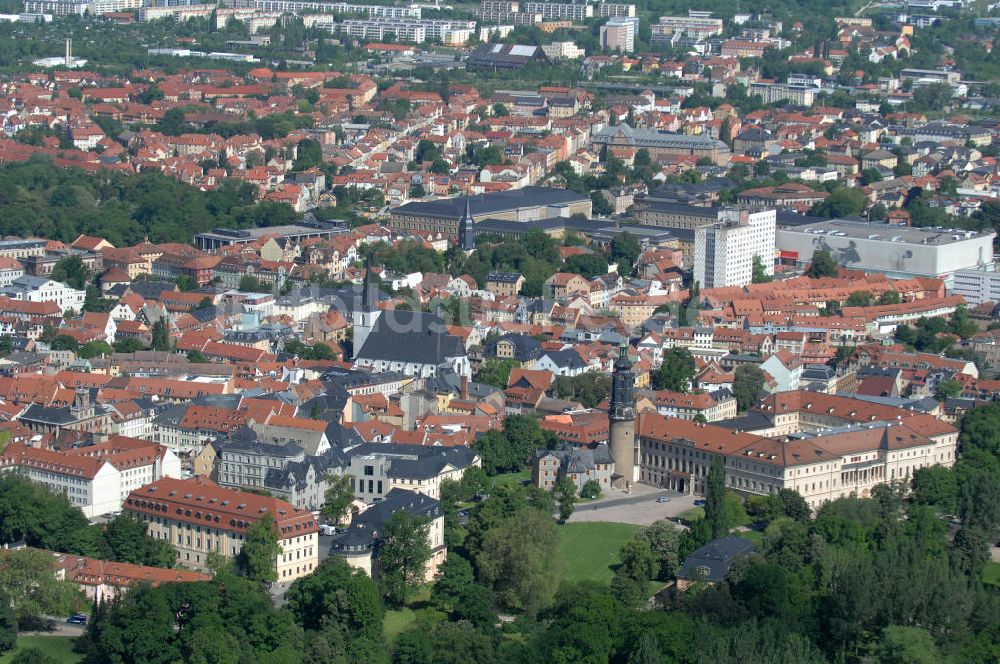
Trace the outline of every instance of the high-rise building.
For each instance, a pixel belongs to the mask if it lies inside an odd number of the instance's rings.
[[[775,209],[753,211],[743,208],[720,210],[718,222],[695,228],[694,279],[704,288],[714,288],[728,286],[742,286],[751,283],[755,256],[759,258],[767,274],[773,274],[775,250],[776,215]]]
[[[635,377],[632,371],[632,364],[628,357],[628,346],[624,343],[620,349],[618,358],[615,362],[612,378],[612,389],[609,413],[609,435],[611,454],[615,464],[615,474],[622,489],[637,480],[635,425],[635,414],[633,394]]]
[[[624,53],[630,53],[634,51],[635,36],[638,29],[638,18],[614,17],[601,27],[600,38],[602,49]]]

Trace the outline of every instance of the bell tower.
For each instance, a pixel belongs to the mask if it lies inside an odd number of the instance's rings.
[[[615,463],[615,474],[620,477],[621,488],[626,488],[637,479],[635,429],[635,414],[633,393],[635,377],[632,371],[632,364],[628,357],[628,344],[623,342],[619,350],[619,355],[614,364],[609,415],[609,434],[611,453]]]
[[[352,339],[353,357],[357,357],[381,313],[377,301],[377,288],[371,281],[373,270],[372,262],[370,256],[366,262],[366,270],[363,282],[360,303],[356,301],[356,305],[352,315],[353,341]]]

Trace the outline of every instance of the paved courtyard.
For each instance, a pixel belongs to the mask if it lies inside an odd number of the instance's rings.
[[[578,504],[569,522],[617,522],[646,526],[658,520],[675,518],[693,507],[697,497],[646,485],[634,485],[629,493],[614,489],[605,491],[599,499]],[[667,496],[670,501],[661,503],[656,500],[661,496]]]

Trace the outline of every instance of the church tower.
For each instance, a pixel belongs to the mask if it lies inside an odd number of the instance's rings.
[[[631,362],[628,357],[628,345],[623,343],[620,348],[618,357],[614,364],[609,415],[609,434],[611,454],[615,462],[615,474],[620,476],[621,488],[625,488],[637,480],[635,433],[635,416],[633,392],[635,379]]]
[[[371,278],[373,268],[370,256],[366,262],[366,270],[363,282],[360,302],[355,301],[355,307],[352,316],[353,340],[353,355],[356,359],[373,328],[381,313],[377,300],[377,287],[372,283]]]
[[[467,252],[472,252],[475,248],[475,221],[471,214],[470,205],[471,197],[467,196],[465,200],[465,206],[463,214],[459,222],[458,231],[458,241],[462,249]]]

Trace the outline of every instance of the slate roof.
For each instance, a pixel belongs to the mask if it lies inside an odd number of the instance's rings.
[[[550,351],[544,354],[543,357],[547,356],[557,367],[569,369],[584,369],[587,365],[576,351],[569,349],[555,351]]]
[[[681,579],[693,580],[700,579],[715,582],[724,580],[733,562],[738,558],[753,553],[755,546],[748,540],[734,536],[728,536],[713,541],[691,553],[682,565],[677,577]]]
[[[415,515],[436,518],[442,514],[440,503],[429,496],[401,489],[392,489],[382,500],[353,518],[351,525],[345,532],[335,537],[331,543],[330,552],[336,554],[355,554],[370,551],[374,548],[390,517],[399,510],[406,510]]]
[[[442,319],[433,314],[403,310],[385,310],[378,318],[375,325],[358,354],[356,359],[390,361],[438,366],[446,362],[447,358],[463,357],[467,354],[461,339],[447,334],[447,327]]]
[[[437,476],[445,466],[450,465],[456,468],[465,468],[472,465],[477,455],[472,449],[465,447],[448,447],[398,444],[392,443],[364,443],[348,451],[348,455],[352,457],[372,455],[380,455],[389,459],[390,463],[388,477],[401,477],[421,479],[429,479]]]
[[[539,341],[531,336],[513,333],[509,333],[499,337],[493,341],[487,346],[485,354],[489,357],[496,357],[496,345],[501,341],[508,341],[513,345],[514,349],[513,359],[520,361],[525,361],[536,359],[541,356],[541,345]]]
[[[164,291],[172,291],[176,289],[176,284],[172,282],[158,281],[134,280],[129,285],[129,290],[138,294],[145,299],[151,299],[158,300],[160,295]]]

